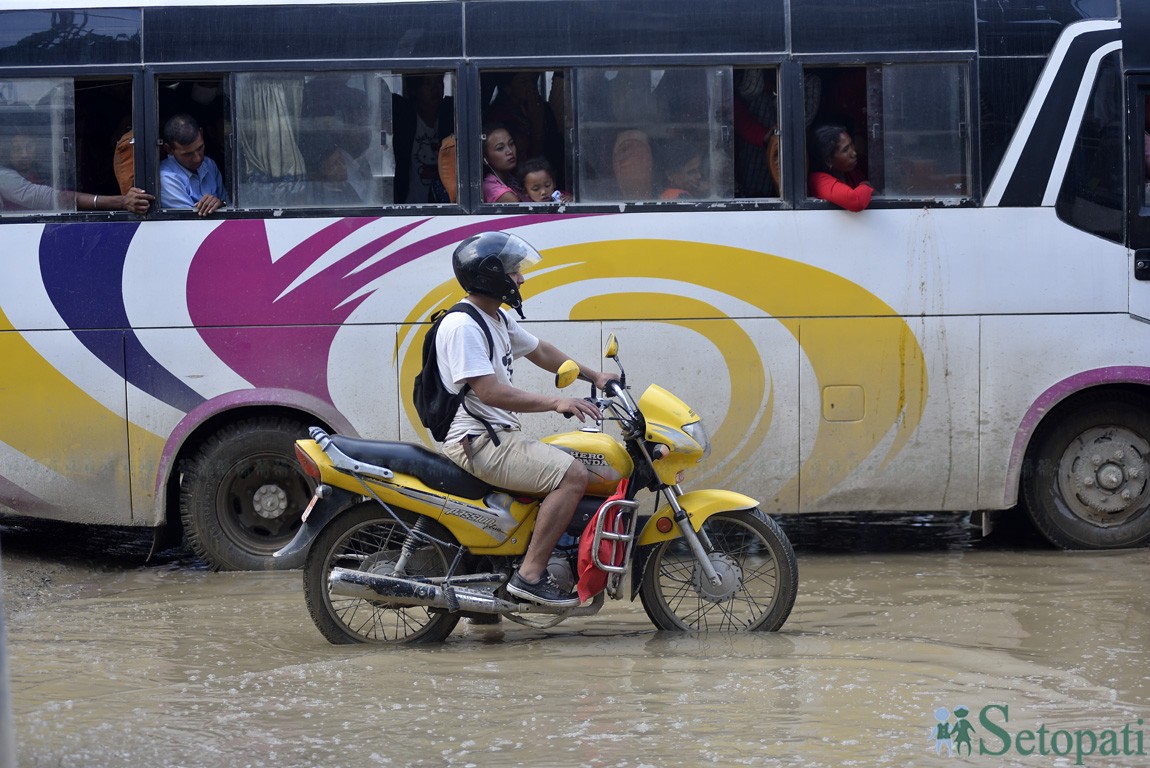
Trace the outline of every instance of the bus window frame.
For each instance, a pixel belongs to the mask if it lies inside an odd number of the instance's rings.
[[[772,68],[778,72],[779,104],[784,104],[784,69],[793,62],[784,55],[773,53],[735,56],[725,54],[640,55],[625,57],[586,56],[582,57],[563,56],[544,60],[535,58],[515,59],[469,59],[464,67],[470,77],[464,90],[469,94],[480,95],[479,72],[527,70],[563,70],[567,79],[569,109],[577,102],[577,77],[571,77],[575,68],[664,68],[729,66],[731,70],[755,68]],[[790,151],[785,133],[781,138],[783,188],[776,198],[748,198],[732,197],[723,199],[584,202],[577,199],[562,206],[561,210],[582,213],[598,213],[719,210],[734,211],[784,210],[794,207],[786,194],[788,179],[787,155]],[[459,168],[467,171],[469,183],[460,187],[461,202],[466,192],[468,200],[464,207],[468,213],[487,215],[545,214],[556,212],[557,206],[547,203],[482,203],[482,174],[474,176],[480,169],[481,158],[477,153],[482,126],[481,105],[473,103],[462,108],[457,97],[457,137],[470,137],[475,139],[459,141]],[[578,146],[578,120],[569,135],[564,136],[575,152]],[[786,126],[786,111],[780,107],[780,127]],[[577,163],[572,155],[573,172],[577,172]],[[477,154],[465,158],[464,151]],[[460,121],[461,114],[466,116],[466,123]]]
[[[142,87],[147,96],[144,119],[147,132],[146,151],[137,153],[137,180],[141,162],[145,164],[147,189],[157,194],[157,202],[148,213],[149,220],[186,220],[198,218],[193,211],[160,208],[158,194],[161,133],[162,127],[159,123],[159,83],[161,79],[193,78],[199,76],[221,76],[230,99],[235,96],[235,75],[242,73],[306,72],[311,73],[344,72],[387,72],[390,76],[423,72],[440,72],[455,76],[456,135],[460,134],[461,118],[466,107],[465,90],[460,84],[467,68],[460,60],[429,59],[425,60],[395,59],[350,59],[300,62],[292,60],[269,62],[221,61],[151,64],[145,66],[141,75]],[[272,208],[224,208],[212,215],[212,219],[260,219],[272,216],[276,218],[367,217],[414,215],[461,215],[467,213],[463,195],[466,184],[460,184],[460,201],[454,203],[388,204],[380,206]],[[228,162],[235,168],[239,158],[234,139],[229,139]],[[458,154],[459,168],[464,168],[465,148],[460,146]],[[234,134],[235,106],[232,102],[228,116]],[[230,196],[236,193],[234,182],[228,189]]]
[[[122,79],[131,83],[133,125],[142,120],[146,110],[142,87],[144,81],[139,65],[125,64],[102,64],[89,66],[49,67],[0,67],[0,80],[17,79],[71,79],[74,90],[76,81],[107,80]],[[71,221],[101,221],[112,217],[119,218],[136,217],[128,211],[98,210],[77,210],[8,212],[0,217],[0,226],[32,222],[59,223],[63,220]],[[141,175],[142,152],[136,151],[135,156],[135,171],[138,188]],[[75,170],[76,186],[79,186],[78,156]],[[112,163],[112,156],[110,152],[108,160]],[[74,190],[85,192],[89,190]]]
[[[953,64],[959,67],[965,76],[965,90],[962,101],[966,116],[966,157],[969,190],[966,195],[950,197],[895,197],[875,194],[867,209],[980,207],[983,198],[977,96],[980,85],[978,78],[978,54],[974,51],[946,51],[903,53],[829,56],[825,54],[794,55],[786,86],[780,85],[780,99],[784,98],[782,91],[789,90],[792,103],[802,103],[805,73],[811,69],[868,68],[901,65],[932,65]],[[783,136],[783,149],[790,149],[791,161],[782,161],[796,185],[790,189],[784,177],[784,189],[793,194],[794,207],[803,210],[833,210],[839,208],[832,203],[811,197],[807,191],[806,166],[808,132],[799,109],[786,110],[786,118],[790,119],[791,143]]]

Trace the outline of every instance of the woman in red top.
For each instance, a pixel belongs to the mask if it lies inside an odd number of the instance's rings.
[[[812,133],[813,145],[811,168],[825,168],[826,170],[813,170],[808,177],[809,195],[825,200],[848,210],[856,212],[864,210],[870,203],[874,189],[857,168],[858,161],[857,153],[850,135],[842,125],[823,125],[815,128]]]

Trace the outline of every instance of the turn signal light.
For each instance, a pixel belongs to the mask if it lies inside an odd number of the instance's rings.
[[[661,517],[656,522],[656,528],[660,533],[667,534],[673,529],[673,520],[669,517]]]

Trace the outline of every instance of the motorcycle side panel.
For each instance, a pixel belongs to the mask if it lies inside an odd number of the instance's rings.
[[[716,489],[690,491],[677,499],[679,504],[687,513],[694,530],[699,530],[707,519],[715,514],[722,512],[754,508],[758,506],[758,501],[748,496],[735,492]],[[674,521],[674,511],[667,505],[660,508],[648,521],[639,535],[637,543],[640,547],[677,538],[681,535],[678,526]],[[661,532],[657,526],[661,519],[670,520],[671,526],[667,533]]]

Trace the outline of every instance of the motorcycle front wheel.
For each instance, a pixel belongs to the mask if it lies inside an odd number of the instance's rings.
[[[394,645],[439,642],[448,636],[459,621],[459,615],[420,606],[389,604],[385,601],[332,595],[328,588],[328,575],[337,567],[392,575],[408,533],[404,526],[372,500],[354,506],[338,516],[323,530],[312,544],[304,566],[304,594],[308,610],[316,626],[327,640],[334,644],[363,643],[381,645]],[[404,569],[405,574],[423,577],[442,577],[447,573],[451,560],[450,552],[438,543],[424,541],[413,550]],[[436,539],[451,543],[451,535],[437,523],[424,519],[425,532]],[[420,516],[397,509],[397,514],[407,527],[414,527]]]
[[[721,579],[718,585],[710,583],[691,550],[681,537],[656,545],[647,560],[640,589],[641,601],[648,616],[658,629],[673,631],[775,631],[783,625],[790,613],[797,595],[798,580],[796,559],[789,541],[776,523],[758,509],[718,513],[706,520],[702,530],[711,545],[709,556],[711,564]]]

